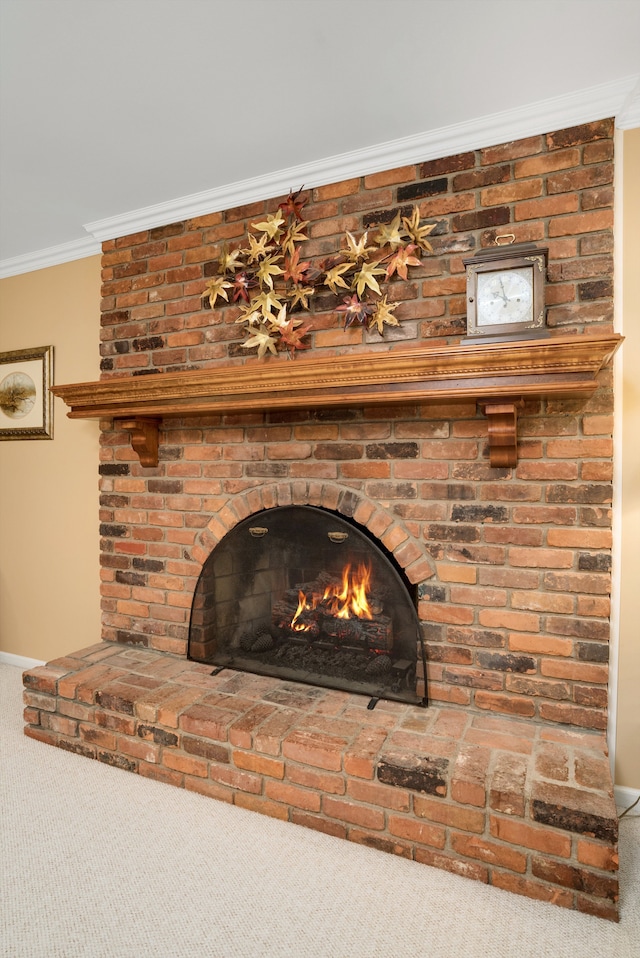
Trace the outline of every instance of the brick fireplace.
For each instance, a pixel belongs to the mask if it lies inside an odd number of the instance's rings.
[[[176,412],[153,421],[159,439],[157,465],[143,466],[131,444],[140,423],[128,409],[101,419],[102,642],[25,673],[27,734],[110,764],[527,895],[615,920],[617,916],[617,822],[606,749],[611,535],[613,393],[611,367],[605,363],[588,398],[512,389],[517,412],[517,465],[492,465],[486,409],[470,394],[364,401],[278,408],[268,387],[249,409]],[[392,282],[402,324],[382,336],[339,324],[335,310],[341,299],[326,291],[315,301],[309,354],[358,366],[374,353],[401,360],[413,347],[455,348],[466,331],[464,258],[504,233],[548,246],[547,321],[555,339],[612,334],[613,122],[603,121],[310,190],[305,259],[334,254],[345,229],[358,233],[418,204],[435,249],[407,281]],[[427,663],[420,676],[430,707],[385,700],[368,710],[366,696],[227,669],[220,672],[187,659],[189,620],[199,575],[215,547],[243,521],[291,505],[319,508],[359,527],[389,555],[413,589]],[[252,222],[277,206],[276,199],[108,241],[103,248],[102,383],[161,383],[163,375],[221,368],[261,379],[240,340],[236,306],[206,310],[201,295],[224,243],[240,244]],[[277,358],[258,368],[303,368],[307,358]]]

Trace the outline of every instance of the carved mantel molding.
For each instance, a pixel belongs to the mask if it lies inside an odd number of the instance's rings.
[[[158,465],[158,432],[163,418],[260,411],[464,401],[476,400],[487,417],[491,465],[514,466],[517,462],[517,410],[527,397],[588,398],[597,389],[597,374],[611,359],[623,338],[616,333],[559,336],[521,341],[466,343],[316,357],[248,362],[211,368],[112,378],[96,382],[53,386],[51,391],[70,407],[68,417],[83,419],[113,419],[132,432],[132,443],[144,466]]]

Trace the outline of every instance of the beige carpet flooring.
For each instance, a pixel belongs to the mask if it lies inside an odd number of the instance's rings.
[[[21,670],[0,664],[0,954],[5,958],[301,958],[568,958],[637,958],[640,954],[640,821],[636,809],[621,822],[622,919],[619,925],[516,896],[485,885],[279,821],[156,782],[27,739],[22,733]]]

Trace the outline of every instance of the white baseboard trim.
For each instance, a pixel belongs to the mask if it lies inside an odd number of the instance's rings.
[[[0,651],[0,664],[5,664],[24,669],[32,668],[47,664],[43,661],[6,652]]]
[[[616,806],[621,809],[625,809],[630,807],[636,801],[640,798],[640,789],[623,786],[615,786],[614,791]],[[640,815],[640,804],[630,813],[630,816],[636,816]]]

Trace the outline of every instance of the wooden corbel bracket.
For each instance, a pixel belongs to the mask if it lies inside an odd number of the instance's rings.
[[[479,404],[488,421],[488,432],[490,461],[491,467],[515,467],[517,463],[517,417],[518,409],[524,405],[524,400],[520,398],[512,401],[488,402],[483,402]]]
[[[158,444],[159,428],[161,420],[157,418],[140,417],[115,421],[124,429],[131,431],[132,435],[131,440],[133,449],[138,454],[142,467],[154,467],[158,465]]]

